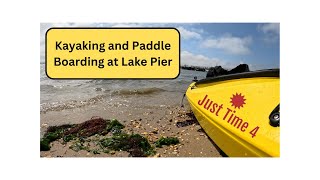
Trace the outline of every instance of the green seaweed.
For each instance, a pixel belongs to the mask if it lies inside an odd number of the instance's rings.
[[[89,147],[84,145],[84,143],[79,140],[78,140],[74,142],[69,148],[77,152],[81,150],[86,150],[87,152],[91,152],[90,151]]]
[[[179,143],[179,142],[178,138],[174,137],[161,137],[160,139],[155,142],[155,146],[158,147],[162,147],[164,145],[168,145],[166,146],[170,145],[174,145]]]
[[[60,138],[61,136],[61,131],[58,131],[54,132],[50,132],[45,135],[47,136],[44,136],[44,139],[47,139],[51,142],[56,140]]]
[[[66,124],[64,125],[56,126],[52,126],[48,127],[47,131],[46,132],[43,137],[43,138],[40,139],[40,151],[46,151],[50,150],[50,143],[56,140],[61,138],[62,137],[64,132],[69,128],[71,128],[75,126],[74,124]]]
[[[178,144],[179,140],[174,137],[162,137],[152,145],[149,142],[145,137],[138,134],[128,134],[123,132],[122,130],[125,126],[115,119],[109,120],[105,120],[101,118],[96,118],[85,122],[78,125],[71,125],[53,126],[49,127],[43,138],[40,139],[40,151],[46,151],[50,150],[50,143],[58,139],[62,138],[64,142],[68,142],[72,140],[75,140],[69,148],[75,151],[85,150],[94,154],[106,153],[113,154],[117,151],[125,151],[129,152],[129,156],[136,157],[144,157],[154,155],[156,152],[154,146],[159,147],[166,145]],[[90,141],[98,145],[97,149],[90,150],[89,141]],[[112,132],[112,136],[101,140],[99,137],[101,137],[109,133]],[[93,135],[98,137],[94,139],[89,139],[87,138]]]
[[[98,149],[94,149],[93,151],[92,149],[93,154],[100,154],[99,150]]]
[[[100,141],[100,144],[105,148],[110,149],[108,150],[120,151],[120,150],[129,152],[131,156],[136,157],[143,157],[151,155],[155,153],[152,146],[150,144],[146,138],[138,134],[134,134],[130,135],[122,133],[118,134],[114,134],[111,138],[106,138]]]
[[[68,134],[70,135],[63,136],[63,138],[64,142],[68,142],[74,139],[75,138],[77,137],[73,134]]]
[[[147,139],[144,137],[138,134],[134,134],[130,136],[130,143],[133,145],[131,146],[138,145],[138,147],[142,148],[143,151],[147,151],[150,150],[151,146]]]
[[[107,126],[106,129],[107,132],[114,131],[118,133],[116,134],[121,134],[121,128],[122,130],[125,126],[118,121],[119,120],[114,119],[113,118]]]
[[[46,151],[50,150],[50,143],[48,139],[41,139],[40,142],[40,151]]]
[[[110,138],[106,138],[100,141],[101,145],[104,147],[106,147],[112,150],[119,151],[119,150],[123,150],[125,151],[129,149],[130,147],[129,148],[127,141],[128,143],[129,135],[127,134],[126,134],[123,133],[114,135]]]
[[[49,151],[51,147],[50,148],[50,144],[53,140],[54,141],[60,138],[61,138],[63,131],[62,129],[56,129],[56,131],[52,132],[47,132],[44,136],[44,137],[40,139],[40,151]]]
[[[106,149],[106,150],[101,151],[104,153],[110,153],[110,150]]]

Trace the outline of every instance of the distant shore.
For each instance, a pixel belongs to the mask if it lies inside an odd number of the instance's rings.
[[[204,72],[208,71],[210,67],[207,67],[195,66],[184,65],[179,67],[182,69],[188,70],[199,71]]]

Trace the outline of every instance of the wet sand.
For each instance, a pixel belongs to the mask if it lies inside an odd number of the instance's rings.
[[[139,108],[138,106],[133,107],[129,107],[126,105],[119,104],[115,107],[108,107],[98,103],[93,105],[79,108],[69,109],[58,111],[51,111],[40,114],[41,118],[40,127],[42,137],[44,133],[49,126],[53,126],[65,124],[78,124],[88,120],[95,116],[99,116],[105,119],[116,119],[125,126],[124,131],[128,133],[137,133],[145,137],[152,143],[162,137],[176,137],[179,139],[180,143],[176,145],[164,146],[161,148],[155,148],[156,152],[155,157],[221,157],[223,153],[218,149],[206,134],[193,116],[189,106],[185,103],[185,107],[161,105],[156,105],[149,108],[143,107]],[[40,151],[40,157],[128,157],[129,153],[124,151],[116,151],[108,153],[104,153],[96,154],[82,150],[77,152],[69,148],[72,142],[64,143],[62,139],[60,139],[51,143],[51,149],[48,151]],[[182,127],[181,125],[187,125]]]

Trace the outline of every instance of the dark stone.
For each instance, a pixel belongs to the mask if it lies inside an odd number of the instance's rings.
[[[177,122],[176,125],[178,128],[183,127],[189,126],[193,124],[197,124],[198,123],[197,120],[193,119],[189,120],[186,120],[181,122]]]
[[[209,68],[209,70],[206,76],[207,78],[210,77],[215,77],[223,75],[233,74],[238,73],[247,72],[251,71],[249,70],[249,66],[246,64],[241,64],[236,67],[230,70],[231,71],[226,70],[220,66],[217,66]]]
[[[232,74],[245,72],[249,72],[250,70],[249,71],[249,66],[246,64],[241,64],[239,65],[233,69],[232,68],[229,72],[228,70],[228,74]]]
[[[228,71],[223,68],[220,66],[214,66],[216,67],[211,67],[208,72],[206,76],[207,77],[214,77],[228,74]]]

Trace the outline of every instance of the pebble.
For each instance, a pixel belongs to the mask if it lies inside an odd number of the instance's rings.
[[[44,123],[40,126],[43,127],[47,127],[49,125],[45,123]]]
[[[158,152],[157,154],[152,157],[160,157],[160,154]]]

